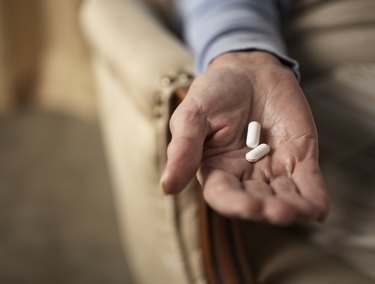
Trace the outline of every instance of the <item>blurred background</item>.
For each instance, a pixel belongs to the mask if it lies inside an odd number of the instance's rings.
[[[0,283],[129,283],[128,276],[121,248],[109,181],[97,119],[94,91],[90,68],[88,51],[79,27],[78,14],[81,0],[0,0]]]

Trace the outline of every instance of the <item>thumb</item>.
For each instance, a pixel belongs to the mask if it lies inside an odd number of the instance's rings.
[[[172,138],[167,150],[167,161],[165,169],[161,179],[161,184],[166,194],[175,194],[181,192],[194,176],[199,168],[202,158],[203,146],[208,130],[208,124],[205,117],[199,113],[198,108],[195,109],[187,106],[190,104],[186,99],[176,110],[171,118],[170,125]]]

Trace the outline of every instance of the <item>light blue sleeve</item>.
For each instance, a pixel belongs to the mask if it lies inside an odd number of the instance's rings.
[[[250,50],[260,50],[269,52],[275,55],[285,64],[291,67],[298,77],[298,63],[286,55],[286,49],[279,30],[280,26],[281,9],[284,8],[287,1],[269,0],[174,0],[181,24],[184,38],[192,50],[196,60],[196,70],[198,74],[204,71],[208,65],[213,59],[221,54],[231,51]]]

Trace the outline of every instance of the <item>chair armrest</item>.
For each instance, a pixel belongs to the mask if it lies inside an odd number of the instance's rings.
[[[130,270],[139,283],[192,283],[192,279],[198,283],[203,283],[204,279],[198,235],[196,188],[194,180],[179,196],[167,196],[163,194],[159,182],[161,172],[165,165],[168,136],[168,123],[172,110],[172,93],[177,86],[188,84],[192,77],[192,58],[182,43],[156,17],[143,0],[86,0],[81,9],[81,20],[91,53],[97,86],[98,100],[102,130],[113,186],[122,241]]]
[[[167,29],[151,11],[144,1],[136,0],[86,0],[81,10],[81,20],[84,33],[89,43],[89,47],[95,59],[104,62],[114,77],[121,82],[125,94],[131,97],[138,107],[148,115],[152,115],[154,111],[155,95],[164,100],[168,100],[176,84],[170,84],[176,82],[186,83],[186,78],[190,78],[193,71],[192,58],[187,49],[171,31]]]
[[[155,115],[155,99],[157,95],[164,104],[160,109],[168,109],[168,114],[164,113],[163,118],[156,122],[159,141],[163,139],[161,136],[165,135],[165,143],[160,143],[159,160],[165,155],[165,147],[168,141],[166,124],[172,111],[185,96],[188,90],[187,86],[192,78],[192,57],[175,35],[162,25],[143,2],[139,0],[86,0],[82,9],[81,20],[94,59],[111,72],[111,76],[116,82],[120,82],[124,95],[132,100],[142,113],[151,118]],[[175,211],[174,215],[179,217],[175,224],[180,224],[178,235],[181,241],[181,249],[188,255],[194,250],[195,242],[190,239],[196,230],[200,227],[200,244],[202,249],[199,253],[203,255],[205,273],[208,283],[238,284],[245,283],[253,283],[247,257],[243,254],[245,245],[237,222],[226,219],[213,212],[201,198],[199,202],[195,196],[199,196],[199,185],[193,181],[184,192],[175,198]],[[200,203],[197,222],[193,224],[194,217],[190,215]],[[192,273],[199,276],[199,268],[189,268],[198,272]],[[182,227],[197,226],[194,230]],[[192,254],[186,258],[195,258]],[[164,167],[162,162],[160,168]]]

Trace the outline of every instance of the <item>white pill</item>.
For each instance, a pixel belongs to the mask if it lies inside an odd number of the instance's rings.
[[[258,122],[254,121],[253,121],[248,124],[248,128],[246,141],[246,145],[250,148],[254,148],[258,146],[259,144],[260,134],[261,126]]]
[[[262,158],[270,152],[270,146],[266,144],[260,144],[260,145],[248,152],[245,157],[248,162],[255,162]]]

